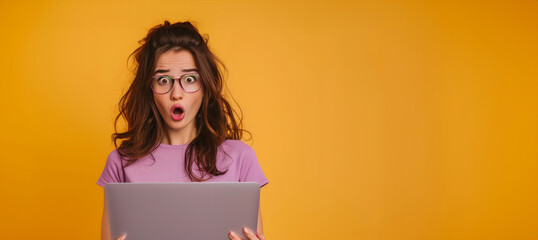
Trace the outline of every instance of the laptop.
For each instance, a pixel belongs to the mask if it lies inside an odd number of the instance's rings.
[[[110,183],[105,186],[105,194],[108,212],[111,240],[127,233],[127,240],[220,240],[227,240],[229,231],[234,231],[242,238],[246,239],[241,228],[246,227],[256,231],[257,225],[260,187],[258,183],[235,182],[231,183],[205,183]]]

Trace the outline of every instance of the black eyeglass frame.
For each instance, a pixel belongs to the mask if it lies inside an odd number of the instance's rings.
[[[174,78],[168,75],[159,75],[152,77],[152,82],[150,85],[150,87],[154,93],[159,94],[166,94],[170,92],[174,87],[176,79],[178,82],[179,80],[179,84],[183,91],[187,92],[188,93],[194,93],[200,90],[202,86],[200,82],[200,86],[197,90],[193,91],[187,91],[183,85],[183,81],[186,76],[195,76],[195,80],[199,82],[200,77],[200,73],[186,73],[177,78]],[[163,93],[156,92],[154,88],[153,87],[153,81],[159,80],[157,79],[162,77],[165,77],[172,81],[172,82],[171,86],[169,90]]]

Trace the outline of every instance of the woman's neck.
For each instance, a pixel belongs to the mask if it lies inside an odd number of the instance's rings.
[[[169,145],[181,145],[189,143],[196,137],[196,130],[193,128],[187,128],[179,130],[166,129],[165,133],[162,140],[162,143]]]

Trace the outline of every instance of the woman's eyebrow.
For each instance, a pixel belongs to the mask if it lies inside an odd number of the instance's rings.
[[[191,69],[183,69],[182,72],[197,72],[199,71],[195,68]]]
[[[156,70],[153,75],[157,74],[158,73],[166,73],[170,71],[171,70],[160,69],[158,70]]]

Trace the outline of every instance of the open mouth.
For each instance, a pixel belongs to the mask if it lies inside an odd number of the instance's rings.
[[[176,107],[175,109],[174,107],[173,114],[176,115],[181,115],[183,113],[183,109],[179,108],[181,107]]]
[[[174,120],[178,121],[182,119],[183,119],[184,115],[184,109],[179,105],[173,105],[171,111],[171,115]]]

